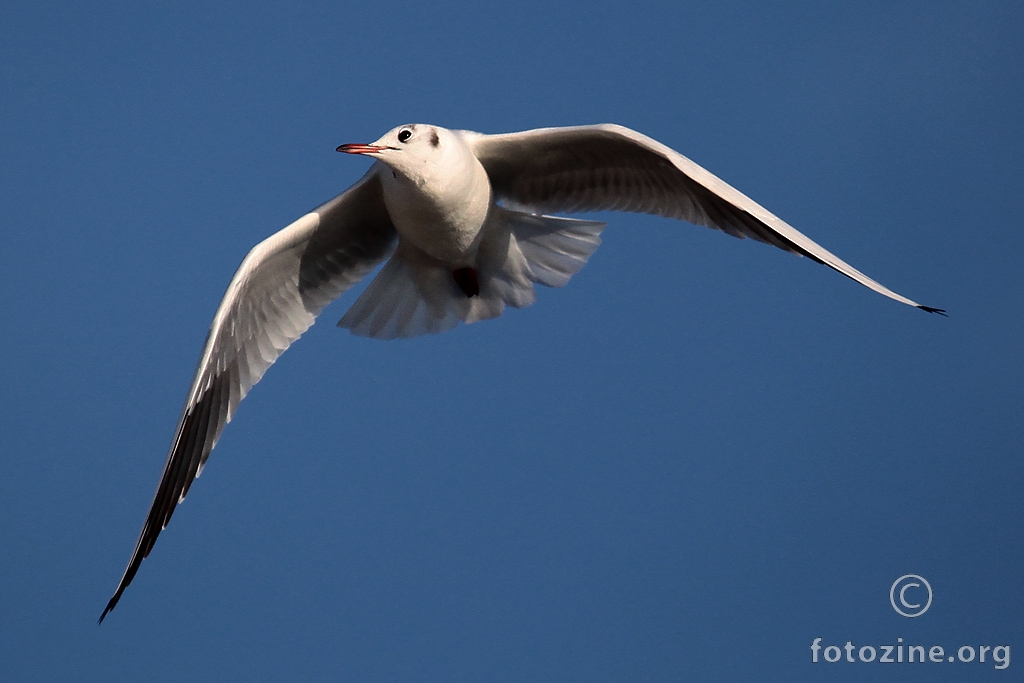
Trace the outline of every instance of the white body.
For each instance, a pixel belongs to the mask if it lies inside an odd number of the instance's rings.
[[[357,184],[253,248],[237,271],[214,318],[151,508],[125,573],[100,619],[114,607],[190,486],[243,397],[281,353],[313,323],[320,310],[387,258],[387,263],[338,324],[357,334],[388,339],[441,331],[501,314],[505,306],[524,307],[535,301],[534,285],[563,286],[584,265],[599,244],[603,223],[551,217],[542,213],[612,210],[652,213],[714,228],[740,238],[749,237],[813,259],[894,300],[931,311],[875,282],[700,166],[655,140],[621,126],[605,125],[545,129],[493,136],[421,124],[397,127],[372,144],[343,145],[338,150],[375,157],[378,161]]]
[[[454,267],[471,265],[483,226],[494,203],[487,172],[461,137],[444,130],[444,144],[433,149],[434,154],[425,158],[416,158],[413,163],[398,164],[381,172],[384,203],[400,237],[435,258]]]

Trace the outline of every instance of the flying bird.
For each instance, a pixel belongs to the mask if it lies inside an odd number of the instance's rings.
[[[527,307],[536,300],[534,284],[560,288],[583,267],[599,245],[604,223],[551,216],[547,214],[613,210],[654,214],[713,228],[739,238],[750,238],[817,261],[894,300],[932,312],[944,311],[916,303],[872,280],[700,166],[661,143],[628,128],[612,124],[541,129],[493,136],[418,123],[394,128],[372,144],[342,144],[336,151],[367,156],[376,161],[366,174],[350,188],[252,248],[237,270],[213,319],[148,516],[124,574],[98,621],[113,609],[206,462],[226,423],[230,421],[241,400],[282,352],[311,326],[322,309],[386,260],[385,265],[338,323],[355,334],[382,339],[405,338],[500,316],[506,306]]]

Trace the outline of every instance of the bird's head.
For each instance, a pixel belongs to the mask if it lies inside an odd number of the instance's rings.
[[[451,131],[438,127],[425,124],[407,124],[393,129],[374,142],[367,144],[356,143],[340,145],[335,151],[368,156],[378,159],[402,174],[413,176],[421,175],[425,168],[440,162],[450,145]]]

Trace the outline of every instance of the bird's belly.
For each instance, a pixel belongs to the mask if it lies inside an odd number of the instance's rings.
[[[476,224],[463,220],[452,220],[446,216],[429,216],[421,213],[415,216],[401,217],[392,215],[396,230],[402,239],[414,245],[431,256],[451,266],[464,265],[470,263],[475,252],[483,221]]]

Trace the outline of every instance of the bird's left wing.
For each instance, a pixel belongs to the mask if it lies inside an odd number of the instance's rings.
[[[230,421],[240,401],[282,352],[311,326],[322,309],[370,271],[392,251],[397,235],[384,205],[377,164],[356,185],[252,248],[237,270],[214,317],[176,431],[151,508],[124,575],[99,620],[113,609],[172,515],[176,505],[183,500],[193,480],[198,476],[226,423]]]
[[[541,129],[496,135],[459,131],[487,172],[497,198],[518,207],[543,212],[579,212],[609,210],[646,213],[675,218],[717,229],[739,238],[748,237],[812,259],[826,265],[869,288],[892,299],[931,312],[943,312],[901,296],[857,270],[698,164],[655,140],[621,125],[605,124],[599,125]]]

